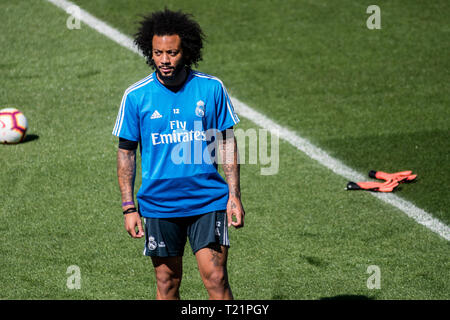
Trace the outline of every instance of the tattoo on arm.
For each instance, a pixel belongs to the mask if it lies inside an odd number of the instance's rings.
[[[136,150],[132,150],[118,149],[117,158],[117,171],[119,186],[121,192],[122,198],[122,202],[130,201],[134,201],[134,186],[136,170]]]
[[[229,191],[230,195],[240,198],[241,195],[240,190],[240,166],[238,162],[238,153],[237,144],[236,140],[234,136],[233,130],[227,130],[222,133],[222,138],[220,141],[220,149],[222,161],[222,166],[225,176],[227,182],[229,187]]]

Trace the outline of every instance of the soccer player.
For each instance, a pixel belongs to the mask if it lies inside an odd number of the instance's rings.
[[[145,237],[144,254],[151,257],[155,271],[157,284],[156,299],[179,299],[179,289],[182,277],[182,258],[187,238],[196,258],[200,274],[210,299],[233,299],[227,275],[227,257],[229,245],[228,227],[243,228],[245,211],[241,202],[240,179],[236,140],[233,134],[233,126],[240,122],[226,89],[220,79],[191,69],[202,59],[203,35],[201,28],[190,15],[165,9],[145,17],[135,37],[135,42],[155,72],[131,86],[124,93],[113,132],[119,139],[117,158],[117,170],[126,230],[134,238]],[[136,167],[136,150],[139,144],[141,154],[142,184],[137,195],[138,209],[134,202],[134,186]],[[218,154],[222,162],[225,181],[218,172]],[[142,225],[141,216],[145,219]]]

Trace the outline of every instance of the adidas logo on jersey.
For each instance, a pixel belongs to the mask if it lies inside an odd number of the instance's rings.
[[[151,119],[155,119],[162,118],[162,116],[156,109],[151,116]]]

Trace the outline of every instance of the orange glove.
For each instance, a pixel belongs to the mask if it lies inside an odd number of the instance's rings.
[[[391,179],[387,181],[383,183],[384,182],[349,182],[347,185],[347,190],[365,190],[381,192],[392,192],[399,184],[400,183],[396,180]]]
[[[416,174],[412,174],[412,171],[405,171],[393,173],[387,173],[382,171],[378,171],[372,170],[369,173],[369,177],[388,181],[389,180],[396,180],[399,182],[410,182],[416,179],[417,175]]]

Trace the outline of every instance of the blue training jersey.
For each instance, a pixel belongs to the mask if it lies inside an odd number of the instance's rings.
[[[217,170],[215,135],[219,131],[226,130],[239,122],[226,88],[218,78],[191,70],[183,86],[178,92],[173,92],[160,83],[155,72],[131,86],[124,93],[114,128],[113,135],[140,143],[142,176],[142,184],[137,195],[141,216],[160,218],[191,216],[226,209],[228,198],[228,186]]]

